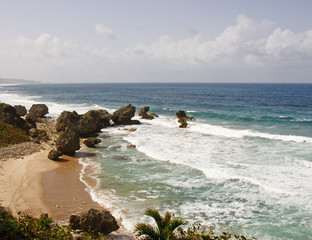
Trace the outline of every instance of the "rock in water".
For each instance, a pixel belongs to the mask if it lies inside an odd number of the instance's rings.
[[[176,115],[178,119],[178,122],[182,124],[178,127],[182,128],[186,128],[187,126],[187,116],[185,112],[181,110],[177,112]]]
[[[48,158],[52,160],[56,160],[61,156],[63,155],[60,151],[56,150],[51,150],[48,155]]]
[[[49,113],[48,108],[45,104],[33,104],[29,111],[31,113],[35,113],[37,117],[42,118],[47,114]]]
[[[86,141],[85,139],[83,143],[88,147],[92,148],[96,146],[95,145],[100,143],[101,141],[101,139],[93,138],[95,137],[89,137],[91,138],[87,138]]]
[[[70,130],[65,130],[67,131],[61,132],[61,133],[58,138],[57,137],[56,144],[57,150],[64,154],[69,155],[74,155],[76,150],[79,150],[80,148],[79,138],[77,134],[74,132]]]
[[[185,112],[181,110],[176,113],[177,118],[186,118],[187,117]]]
[[[25,106],[19,105],[15,105],[12,107],[14,107],[16,111],[19,116],[25,116],[27,114],[27,110]]]
[[[147,119],[150,120],[154,118],[154,117],[146,113],[149,111],[149,106],[146,106],[144,107],[143,108],[139,110],[138,115],[142,117],[143,119]]]
[[[78,228],[82,230],[87,231],[91,230],[95,232],[99,232],[104,234],[107,235],[110,233],[119,229],[119,227],[115,219],[110,213],[109,211],[103,210],[99,210],[91,209],[88,211],[80,214],[80,216],[76,216],[72,215],[70,218],[70,223],[76,228]]]
[[[136,109],[135,108],[135,107],[130,104],[129,105],[121,107],[121,108],[114,112],[112,118],[113,122],[117,125],[127,125],[136,124],[140,124],[140,121],[136,120],[131,120],[132,117],[134,117]]]

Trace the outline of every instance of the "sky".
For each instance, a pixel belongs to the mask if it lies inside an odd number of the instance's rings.
[[[0,77],[9,78],[18,78],[52,83],[91,82],[242,82],[265,83],[269,82],[286,83],[312,83],[312,0],[304,0],[175,0],[55,0],[51,1],[35,0],[0,0]]]

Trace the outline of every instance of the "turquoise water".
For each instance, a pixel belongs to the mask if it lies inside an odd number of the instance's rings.
[[[112,208],[115,216],[121,218],[127,228],[132,229],[134,224],[145,219],[142,215],[145,209],[149,207],[156,208],[163,212],[168,210],[191,221],[199,221],[205,225],[213,225],[218,230],[254,236],[260,239],[312,239],[312,153],[312,85],[244,84],[66,84],[62,85],[39,85],[9,86],[0,88],[0,100],[14,104],[20,103],[29,106],[35,102],[46,102],[50,110],[50,116],[55,117],[63,110],[75,110],[82,113],[90,109],[105,108],[111,112],[124,105],[130,103],[140,108],[148,104],[152,110],[161,116],[151,121],[143,120],[135,132],[130,132],[121,127],[103,129],[100,135],[102,142],[99,147],[93,150],[81,149],[96,153],[96,157],[83,159],[84,169],[81,179],[87,174],[97,180],[97,185],[90,185],[90,194],[97,201]],[[190,123],[187,129],[179,129],[174,113],[181,109],[198,119]],[[131,144],[135,144],[137,148],[127,148]]]

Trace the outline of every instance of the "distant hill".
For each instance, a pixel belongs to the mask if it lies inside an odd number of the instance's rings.
[[[38,81],[27,80],[21,79],[14,79],[4,78],[0,78],[0,84],[37,84],[41,82]]]

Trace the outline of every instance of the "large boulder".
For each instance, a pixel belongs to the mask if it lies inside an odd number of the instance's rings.
[[[110,122],[112,118],[112,115],[108,113],[105,109],[100,109],[98,110],[91,110],[84,114],[82,115],[85,117],[93,118],[96,122],[97,126],[97,131],[98,131],[103,128],[105,128],[109,126],[111,126]]]
[[[150,120],[154,118],[154,117],[146,113],[149,111],[149,106],[146,106],[144,107],[143,108],[139,110],[138,115],[142,117],[142,119],[146,119]]]
[[[176,113],[177,118],[186,118],[187,116],[185,112],[181,110]]]
[[[27,110],[25,106],[19,105],[14,105],[13,107],[15,108],[16,112],[19,116],[25,116],[27,114]]]
[[[117,125],[127,125],[136,124],[140,124],[140,121],[136,120],[131,120],[132,117],[134,117],[136,109],[135,110],[135,106],[133,106],[130,104],[126,106],[124,106],[114,112],[112,118],[113,122]]]
[[[101,143],[101,139],[95,138],[96,137],[91,137],[86,139],[85,139],[83,143],[88,147],[92,148],[96,146],[94,145]]]
[[[47,114],[49,113],[48,108],[45,104],[33,104],[29,111],[31,113],[37,114],[36,115],[37,117],[42,118]]]
[[[82,137],[87,136],[95,132],[100,131],[100,129],[110,126],[111,115],[105,110],[103,109],[99,109],[101,110],[92,110],[82,115],[78,115],[74,110],[73,112],[63,111],[57,120],[57,124],[56,125],[57,132],[65,131],[67,129],[73,131]]]
[[[29,129],[28,124],[27,126],[26,121],[19,116],[16,111],[15,108],[8,104],[2,103],[0,103],[0,121],[10,124],[16,127],[18,127],[28,131]]]
[[[187,116],[185,112],[181,110],[177,112],[176,115],[178,119],[178,121],[181,125],[178,127],[182,128],[186,128],[187,126]]]
[[[60,156],[64,155],[59,151],[54,149],[52,150],[48,153],[48,158],[51,160],[57,160]]]
[[[69,155],[74,155],[76,150],[78,150],[80,149],[80,145],[79,136],[74,132],[70,130],[65,130],[67,131],[62,132],[56,140],[56,146],[57,150],[64,154]]]
[[[90,209],[89,211],[81,213],[80,216],[72,215],[70,218],[70,223],[74,229],[80,229],[86,231],[93,231],[97,233],[102,233],[106,235],[110,233],[119,229],[117,222],[114,217],[110,214],[110,212],[106,210],[102,210]]]

